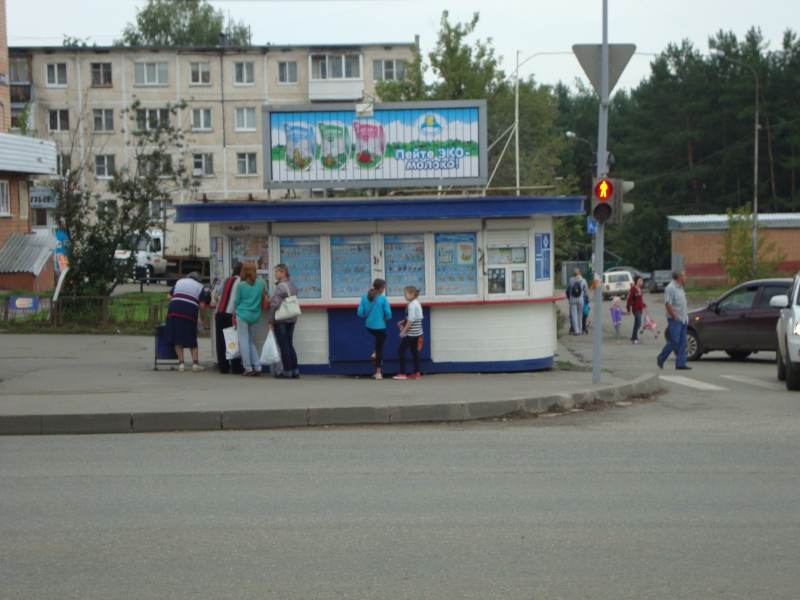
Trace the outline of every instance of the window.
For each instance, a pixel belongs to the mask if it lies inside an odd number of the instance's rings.
[[[30,83],[29,76],[29,62],[27,57],[18,57],[9,59],[9,82],[12,84],[26,84]]]
[[[347,54],[343,55],[311,55],[312,74],[311,79],[334,79],[349,78],[356,79],[360,78],[360,55],[356,54]]]
[[[400,59],[381,59],[377,60],[373,60],[373,80],[375,81],[383,79],[390,80],[403,79],[405,75],[404,61]]]
[[[369,235],[352,235],[348,236],[330,236],[331,266],[331,293],[333,298],[360,297],[365,289],[369,289],[372,279],[372,258],[371,241]]]
[[[114,155],[95,155],[95,177],[99,179],[109,179],[115,174],[115,159]]]
[[[43,209],[37,208],[38,209],[33,209],[33,213],[32,217],[33,225],[37,227],[46,227],[48,223],[47,214],[47,209]]]
[[[298,289],[298,298],[322,298],[320,248],[320,236],[299,236],[297,237],[281,237],[279,249],[280,262],[286,264]]]
[[[783,295],[788,295],[790,288],[789,286],[782,286],[766,285],[763,289],[758,305],[758,308],[770,308],[770,301],[774,296]]]
[[[169,109],[137,109],[137,129],[141,131],[146,130],[154,129],[158,127],[169,127]]]
[[[488,281],[488,294],[497,294],[525,293],[527,289],[527,278],[529,254],[529,248],[520,242],[515,243],[514,241],[490,246],[487,250],[486,258]],[[540,267],[537,261],[537,274]]]
[[[150,214],[152,219],[158,219],[165,218],[168,209],[172,208],[172,199],[165,199],[158,201],[150,201]]]
[[[193,175],[199,177],[206,175],[213,175],[214,171],[213,164],[213,154],[209,153],[203,154],[193,154]]]
[[[452,295],[474,295],[478,293],[478,278],[476,250],[477,244],[477,233],[448,233],[446,234],[435,234],[435,292],[437,296]]]
[[[420,295],[425,295],[425,246],[423,234],[411,234],[407,235],[384,235],[384,250],[387,286],[386,296],[402,297],[405,286],[412,285],[420,290]]]
[[[249,85],[254,84],[254,62],[234,62],[235,72],[235,85]]]
[[[113,132],[114,128],[113,109],[93,109],[93,131],[98,132]]]
[[[250,175],[257,174],[257,153],[237,153],[237,173],[240,175]]]
[[[118,205],[116,200],[110,199],[112,200],[97,200],[97,212],[99,217],[104,218],[112,218],[118,216]]]
[[[112,86],[112,67],[111,63],[91,63],[91,83],[92,87],[108,87]]]
[[[67,86],[67,67],[66,63],[55,63],[53,64],[47,64],[46,70],[47,74],[47,86]]]
[[[238,131],[256,131],[256,115],[254,107],[247,107],[245,108],[236,108],[236,118],[235,129]]]
[[[20,130],[23,123],[20,117],[23,117],[25,112],[21,109],[12,107],[11,112],[11,130]]]
[[[65,109],[61,110],[49,110],[49,131],[69,131],[69,111]]]
[[[168,67],[166,62],[135,62],[134,81],[135,85],[151,85],[155,86],[162,85],[168,85]]]
[[[211,85],[210,68],[210,62],[193,62],[191,65],[191,85]]]
[[[278,63],[278,79],[279,83],[297,83],[297,61],[282,61]]]
[[[758,286],[750,286],[736,291],[724,298],[717,306],[718,312],[722,312],[732,310],[743,310],[750,309],[753,303],[756,294],[758,290]]]
[[[193,131],[209,131],[212,129],[211,112],[211,108],[203,108],[201,109],[192,109],[192,121],[191,126]]]
[[[0,215],[7,216],[11,216],[11,210],[9,188],[9,181],[0,181]]]
[[[58,175],[63,176],[68,174],[71,168],[71,156],[66,154],[58,154],[57,157],[57,171]]]

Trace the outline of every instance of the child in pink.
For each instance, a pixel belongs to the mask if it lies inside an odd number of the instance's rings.
[[[620,334],[620,329],[622,317],[623,313],[621,307],[621,301],[619,297],[614,297],[610,311],[611,311],[612,322],[614,326],[615,330],[615,343],[619,344],[622,342],[619,340]]]

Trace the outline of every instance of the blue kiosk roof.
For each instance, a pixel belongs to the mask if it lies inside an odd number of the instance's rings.
[[[175,223],[237,222],[313,222],[336,221],[379,221],[402,220],[524,217],[539,215],[558,216],[582,215],[585,196],[554,196],[545,197],[513,196],[505,197],[416,198],[345,200],[204,203],[177,205]]]

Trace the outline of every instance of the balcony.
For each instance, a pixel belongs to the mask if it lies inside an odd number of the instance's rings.
[[[362,92],[364,88],[364,80],[360,78],[356,79],[352,78],[340,78],[338,79],[311,79],[308,83],[308,96],[310,101],[353,101],[362,99]]]
[[[12,103],[25,103],[33,100],[33,86],[29,83],[12,83],[10,86],[10,99]]]

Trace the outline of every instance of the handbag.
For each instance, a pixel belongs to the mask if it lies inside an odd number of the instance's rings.
[[[233,360],[241,357],[239,342],[238,333],[235,327],[230,327],[222,330],[225,342],[226,352],[225,358],[228,360]]]
[[[289,295],[283,299],[274,316],[274,321],[282,321],[297,317],[301,314],[301,312],[298,299],[296,295]],[[286,287],[287,294],[290,291],[287,285]],[[279,285],[286,285],[282,283]]]

